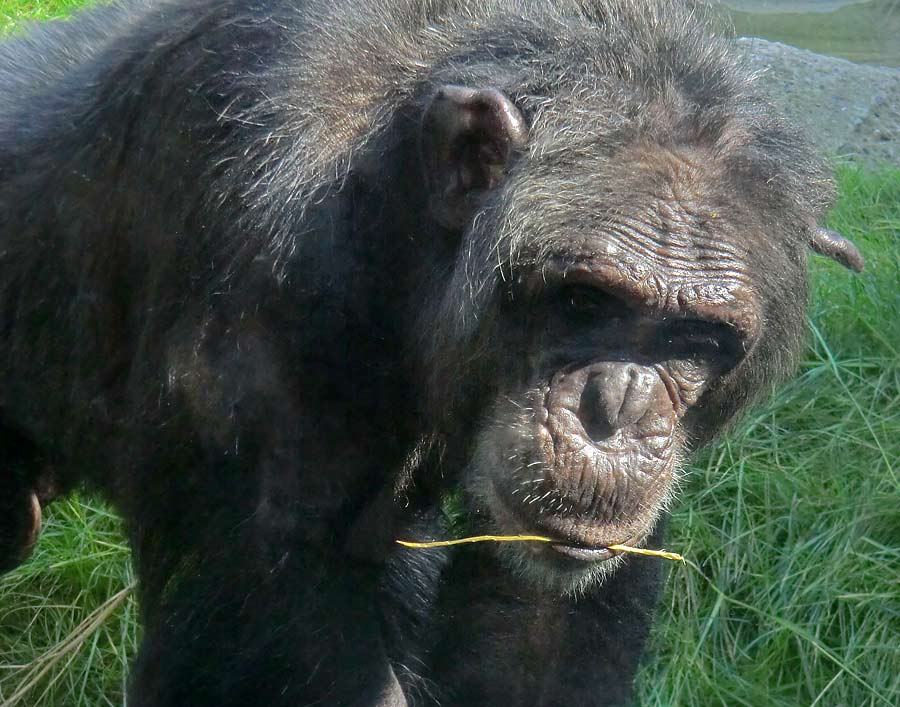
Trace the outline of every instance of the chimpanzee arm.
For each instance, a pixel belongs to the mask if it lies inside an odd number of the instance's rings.
[[[275,286],[265,266],[245,275],[245,290],[233,292],[233,306],[224,300],[214,312],[186,313],[163,345],[168,384],[165,403],[140,425],[136,456],[150,460],[140,472],[123,468],[113,481],[114,494],[129,523],[141,581],[145,634],[130,690],[130,703],[144,707],[326,704],[371,706],[405,704],[385,650],[377,592],[382,568],[376,558],[352,557],[351,529],[391,476],[394,439],[379,426],[388,422],[368,407],[381,397],[378,375],[358,376],[350,360],[356,337],[345,329],[347,317],[320,304],[315,315],[289,300],[284,317],[268,288]],[[315,316],[325,317],[340,343],[332,340]],[[273,342],[270,331],[297,332]],[[340,377],[323,370],[332,365],[343,367]],[[298,310],[306,320],[287,321]],[[319,347],[303,339],[307,330]]]
[[[284,534],[283,539],[267,538],[257,515],[232,513],[233,507],[215,507],[206,497],[194,498],[195,529],[205,523],[197,539],[180,530],[170,534],[165,516],[156,524],[148,524],[134,543],[142,573],[145,635],[132,680],[130,703],[147,707],[263,704],[276,706],[315,703],[372,707],[406,705],[385,650],[377,593],[380,565],[346,555],[337,536],[326,529],[318,542],[311,536],[320,531],[310,525]],[[176,500],[167,512],[181,513]]]
[[[380,622],[375,610],[372,569],[339,557],[324,558],[301,552],[288,560],[284,566],[267,577],[246,567],[253,562],[238,538],[230,553],[203,558],[202,564],[185,573],[166,594],[153,621],[146,623],[147,630],[133,674],[129,703],[140,707],[280,705],[314,704],[405,707],[405,701],[382,645]]]

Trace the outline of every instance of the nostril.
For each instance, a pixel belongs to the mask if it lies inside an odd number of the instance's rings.
[[[613,399],[607,386],[600,376],[593,376],[588,379],[581,397],[578,414],[586,434],[591,440],[598,441],[609,438],[614,432],[619,410],[622,400],[617,403]]]
[[[579,409],[579,416],[585,431],[592,440],[601,440],[610,437],[615,431],[640,420],[646,413],[651,403],[658,378],[654,371],[631,363],[615,362],[604,362],[593,367],[582,393]]]
[[[623,427],[635,423],[645,415],[652,401],[654,388],[659,381],[659,377],[654,371],[631,364],[629,368],[629,380],[622,404],[620,408],[617,420],[617,427]]]

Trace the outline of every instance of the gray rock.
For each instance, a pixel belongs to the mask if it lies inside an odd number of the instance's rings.
[[[750,66],[760,73],[760,85],[788,115],[802,125],[826,153],[872,166],[887,163],[900,166],[900,69],[860,64],[757,38],[742,38],[737,41],[747,50]]]

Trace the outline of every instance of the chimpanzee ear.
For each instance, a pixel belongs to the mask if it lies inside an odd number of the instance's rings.
[[[438,89],[425,109],[421,125],[420,146],[424,174],[430,197],[429,207],[436,219],[447,228],[458,229],[465,225],[479,207],[486,195],[504,179],[515,153],[524,147],[527,139],[527,130],[523,116],[511,101],[502,92],[491,88],[477,89],[447,85]]]
[[[863,270],[865,262],[863,256],[855,245],[851,241],[835,231],[821,228],[813,228],[810,244],[812,250],[837,262],[849,269],[859,273]]]

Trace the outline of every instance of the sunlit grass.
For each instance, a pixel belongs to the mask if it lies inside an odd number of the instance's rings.
[[[0,706],[5,707],[21,706],[98,707],[104,705],[121,705],[127,665],[137,646],[137,612],[130,588],[133,583],[129,561],[130,554],[121,533],[121,523],[107,508],[88,499],[74,497],[55,503],[50,509],[36,552],[28,562],[0,580]]]
[[[86,0],[0,0],[0,34],[12,31],[30,21],[51,19],[68,16],[73,11],[87,4]]]

